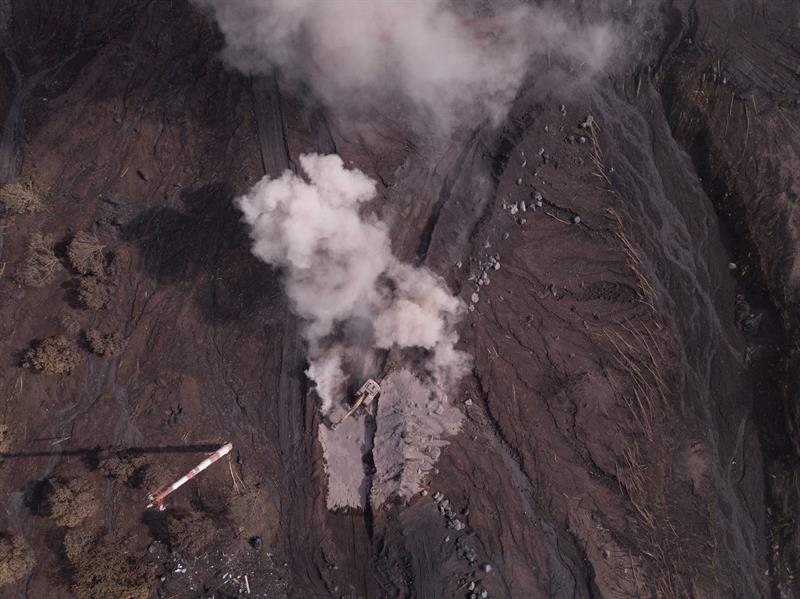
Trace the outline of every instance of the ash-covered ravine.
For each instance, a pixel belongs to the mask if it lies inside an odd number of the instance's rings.
[[[368,597],[790,597],[795,595],[797,446],[791,397],[796,298],[790,258],[797,182],[788,176],[797,142],[797,79],[788,66],[798,55],[797,9],[788,3],[673,3],[668,7],[601,1],[562,5],[420,2],[406,7],[376,3],[364,14],[354,4],[250,3],[227,0],[89,3],[0,1],[0,274],[0,502],[0,595],[19,598]],[[147,493],[172,481],[225,441],[234,450],[168,498],[165,511],[145,510]],[[330,427],[368,377],[381,383],[381,396],[338,427]],[[355,284],[363,284],[351,305],[337,301]],[[341,238],[350,231],[369,232],[371,243]]]

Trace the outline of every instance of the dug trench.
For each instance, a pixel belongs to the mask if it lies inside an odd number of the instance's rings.
[[[691,92],[709,64],[695,32],[728,16],[715,4],[671,14],[677,42],[657,69],[617,75],[568,100],[531,86],[519,95],[503,127],[457,133],[445,148],[418,144],[381,119],[357,131],[341,129],[306,92],[290,91],[273,78],[246,78],[220,64],[221,37],[207,17],[185,2],[106,2],[100,12],[77,0],[52,11],[40,2],[4,2],[13,26],[0,29],[5,45],[4,89],[25,90],[24,96],[0,97],[5,109],[0,183],[29,183],[41,200],[40,208],[3,211],[2,240],[0,486],[4,492],[0,532],[15,566],[1,571],[0,592],[10,597],[465,597],[485,591],[490,597],[791,596],[796,545],[796,417],[790,402],[797,326],[789,254],[793,228],[776,233],[747,199],[774,178],[735,178],[737,143],[785,159],[772,134],[799,141],[789,126],[747,133],[747,118],[723,131],[730,104],[698,102]],[[459,328],[474,368],[446,403],[463,416],[459,433],[444,437],[418,493],[397,496],[408,471],[374,485],[364,509],[330,510],[317,398],[305,379],[301,323],[290,311],[277,271],[256,260],[232,199],[258,179],[296,166],[300,153],[333,151],[381,183],[371,209],[390,225],[395,254],[427,265],[472,307]],[[195,465],[209,445],[231,440],[235,451],[174,496],[163,514],[143,510],[147,491]],[[108,265],[93,273],[69,257],[74,239],[89,239]],[[758,96],[762,112],[774,101],[774,119],[797,117],[796,105]],[[370,471],[381,468],[381,451],[409,432],[401,428],[372,449]],[[389,353],[385,375],[401,376],[402,357]],[[779,9],[752,25],[766,37]],[[41,269],[34,279],[13,276],[24,265]],[[774,181],[797,194],[795,182],[778,175]],[[381,430],[379,398],[376,443]]]

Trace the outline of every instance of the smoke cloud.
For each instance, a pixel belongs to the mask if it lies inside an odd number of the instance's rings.
[[[361,216],[361,205],[375,197],[376,183],[357,169],[346,170],[340,156],[300,155],[300,164],[305,178],[288,171],[276,179],[264,178],[236,202],[250,227],[254,254],[264,261],[284,269],[286,290],[294,309],[305,321],[304,335],[309,347],[309,367],[306,373],[316,384],[325,412],[345,395],[346,372],[359,371],[371,375],[369,361],[375,349],[418,348],[425,351],[425,367],[436,382],[447,386],[465,373],[469,356],[455,348],[458,338],[454,327],[463,309],[462,302],[448,292],[443,282],[428,270],[402,263],[392,253],[388,233],[383,223]]]
[[[223,55],[230,64],[249,74],[269,73],[276,66],[284,78],[302,81],[340,118],[387,112],[393,108],[404,115],[412,115],[408,122],[446,132],[464,122],[481,122],[488,118],[495,126],[502,120],[536,57],[547,61],[549,76],[562,69],[573,71],[570,78],[591,76],[604,67],[614,48],[615,38],[608,24],[578,25],[553,9],[508,3],[496,10],[476,10],[477,3],[430,0],[401,1],[391,0],[194,0],[212,11],[228,43]]]

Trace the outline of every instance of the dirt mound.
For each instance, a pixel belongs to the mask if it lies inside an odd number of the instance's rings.
[[[216,531],[216,526],[209,515],[200,513],[180,511],[175,510],[167,519],[167,528],[170,546],[175,550],[193,555],[198,553],[213,541]]]
[[[49,479],[44,493],[45,501],[45,512],[57,525],[73,528],[95,513],[100,508],[100,501],[91,482],[82,478],[76,478],[66,481],[55,479]]]
[[[119,334],[115,332],[103,333],[96,329],[90,329],[85,335],[87,344],[90,350],[94,353],[100,356],[112,356],[116,354],[120,351],[122,342]]]
[[[67,251],[67,257],[70,263],[76,271],[83,275],[101,275],[105,273],[107,262],[105,254],[105,247],[94,234],[86,232],[77,232],[70,242]]]
[[[62,335],[56,335],[34,343],[32,347],[26,352],[23,363],[23,367],[32,368],[38,371],[53,374],[68,374],[81,362],[82,356],[77,346]]]
[[[30,182],[28,183],[10,183],[0,187],[0,200],[11,214],[29,214],[36,213],[42,210],[42,205],[40,196]]]
[[[29,241],[25,257],[17,267],[13,276],[14,281],[19,285],[25,287],[43,287],[52,280],[59,264],[57,257],[55,257],[52,237],[38,233],[34,233]]]
[[[0,539],[0,587],[15,582],[23,578],[33,566],[35,562],[33,551],[21,536],[15,536],[11,537],[3,536]]]

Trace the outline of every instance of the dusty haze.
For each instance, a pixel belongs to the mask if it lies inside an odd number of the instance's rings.
[[[326,413],[334,401],[343,400],[347,378],[345,371],[369,374],[370,355],[374,349],[418,347],[427,351],[427,370],[439,384],[447,385],[464,373],[468,362],[466,354],[455,349],[458,338],[454,327],[463,309],[461,301],[450,294],[442,281],[425,268],[417,268],[400,262],[392,254],[387,230],[383,224],[361,216],[359,207],[375,196],[375,182],[357,169],[345,169],[340,156],[307,154],[300,157],[300,164],[307,179],[288,171],[277,179],[264,178],[247,194],[236,201],[251,229],[254,253],[263,260],[284,269],[286,289],[294,309],[305,321],[304,335],[309,347],[309,377],[315,381]]]
[[[495,125],[500,122],[517,93],[534,57],[547,57],[552,77],[557,69],[569,69],[571,79],[589,77],[605,66],[615,46],[615,38],[608,24],[578,25],[554,9],[512,5],[496,10],[492,16],[472,14],[468,4],[431,0],[404,2],[376,0],[370,2],[302,0],[195,0],[199,4],[211,9],[227,41],[224,57],[230,64],[246,73],[267,73],[277,66],[284,79],[304,82],[338,117],[355,117],[394,109],[416,127],[446,132],[464,122],[489,120]]]

